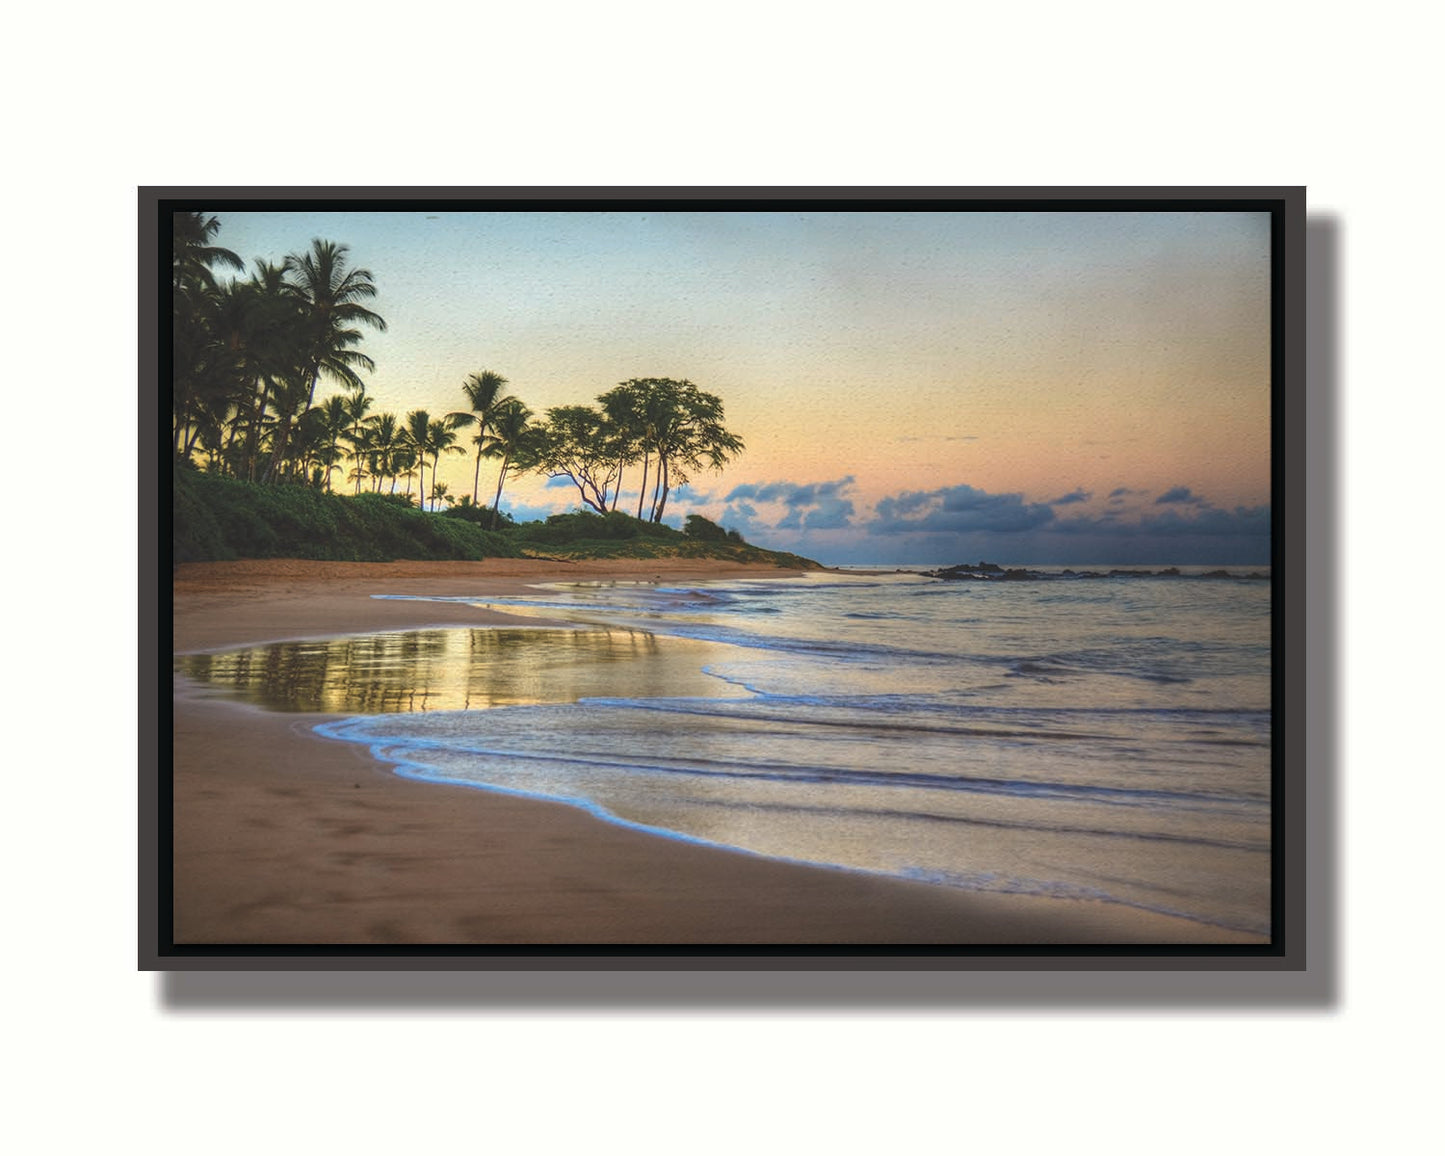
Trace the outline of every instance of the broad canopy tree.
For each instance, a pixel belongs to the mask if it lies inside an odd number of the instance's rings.
[[[640,460],[644,464],[639,494],[638,518],[646,504],[650,522],[661,522],[670,493],[699,470],[718,470],[743,450],[743,440],[723,426],[723,403],[717,395],[704,392],[688,380],[632,379],[599,396],[596,406],[569,405],[550,408],[537,432],[532,468],[553,478],[567,478],[574,485],[583,504],[602,515],[617,507],[624,468]],[[648,481],[653,482],[649,505]]]
[[[604,413],[590,406],[569,405],[550,408],[537,437],[536,468],[553,478],[566,477],[574,484],[583,503],[599,513],[607,513],[608,491],[619,478],[621,470],[616,431]]]
[[[639,518],[646,499],[649,461],[653,467],[653,487],[649,520],[655,523],[661,522],[670,492],[700,470],[719,470],[744,449],[743,439],[725,428],[723,404],[719,396],[704,392],[688,379],[651,378],[630,380],[619,387],[630,399],[632,417],[627,429],[633,445],[634,461],[638,447],[643,452],[644,474],[639,497]]]

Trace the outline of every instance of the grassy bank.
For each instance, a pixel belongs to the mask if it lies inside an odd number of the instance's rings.
[[[262,486],[178,467],[173,473],[173,563],[285,557],[332,561],[462,560],[517,556],[520,551],[501,534],[489,532],[455,519],[426,514],[400,498],[374,494],[343,496],[294,485]]]
[[[647,523],[618,512],[602,516],[585,512],[557,515],[542,522],[507,524],[493,532],[477,524],[489,521],[489,511],[473,509],[423,513],[404,498],[378,494],[332,495],[304,486],[261,486],[178,467],[173,472],[173,564],[253,558],[295,558],[327,561],[478,560],[494,557],[540,557],[571,560],[610,558],[714,558],[800,569],[821,568],[811,559],[759,548],[701,518],[689,517],[687,531]]]

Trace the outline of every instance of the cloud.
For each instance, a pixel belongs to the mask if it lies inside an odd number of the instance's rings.
[[[1250,562],[1268,558],[1271,522],[1269,505],[1220,509],[1181,486],[1175,501],[1162,510],[1153,505],[1132,510],[1117,505],[1100,513],[1058,514],[1054,507],[1078,507],[1093,495],[1081,488],[1048,502],[1029,502],[1020,493],[992,493],[964,484],[928,491],[908,491],[879,500],[873,518],[861,525],[876,540],[897,541],[890,549],[900,558],[926,560],[986,557],[1018,562]],[[1135,492],[1120,486],[1116,499]]]
[[[504,493],[501,503],[502,512],[509,515],[518,523],[537,521],[544,521],[550,516],[563,511],[551,506],[539,506],[526,503],[511,501]],[[580,503],[576,503],[573,508],[580,508]]]
[[[1037,533],[1006,538],[996,535],[930,539],[923,543],[919,555],[931,547],[953,559],[977,557],[1020,564],[1113,565],[1129,564],[1230,566],[1268,564],[1271,551],[1271,511],[1269,505],[1223,509],[1202,505],[1180,505],[1161,508],[1152,505],[1139,510],[1060,518]]]
[[[1207,504],[1203,497],[1193,494],[1188,486],[1177,485],[1168,490],[1154,501],[1156,505],[1167,504]]]
[[[1178,564],[1249,565],[1269,562],[1271,543],[1270,506],[1216,508],[1206,497],[1179,485],[1176,500],[1160,506],[1151,500],[1156,491],[1116,486],[1105,509],[1093,509],[1097,494],[1080,486],[1049,501],[1033,501],[1021,493],[995,493],[965,484],[887,495],[872,509],[855,510],[851,477],[825,482],[774,481],[738,485],[728,492],[718,521],[759,545],[804,553],[828,563],[947,563],[979,559],[1018,565]]]
[[[774,482],[761,485],[746,484],[735,487],[723,500],[729,502],[742,498],[760,502],[779,502],[790,507],[816,505],[825,498],[834,497],[855,482],[854,476],[849,476],[836,481],[817,483]]]
[[[784,481],[761,484],[746,484],[735,487],[723,500],[729,503],[728,510],[747,511],[748,523],[756,530],[770,527],[758,518],[756,509],[750,502],[781,505],[786,512],[769,528],[801,531],[843,528],[852,525],[856,510],[852,500],[842,493],[854,484],[854,478],[849,476],[833,481],[814,483],[797,483]]]
[[[906,492],[894,498],[883,500],[891,503],[889,509],[892,514],[907,514],[930,504],[941,491],[929,492]]]
[[[956,534],[977,532],[1012,533],[1035,530],[1053,521],[1056,515],[1047,503],[1026,503],[1019,493],[992,494],[965,484],[924,492],[906,492],[895,497],[880,499],[875,509],[875,518],[866,525],[869,532],[875,534],[922,533],[932,534]]]
[[[735,529],[746,536],[768,529],[767,525],[759,520],[756,508],[745,501],[725,506],[719,521],[726,528]]]

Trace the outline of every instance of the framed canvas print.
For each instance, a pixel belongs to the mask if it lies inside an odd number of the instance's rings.
[[[1300,419],[1304,195],[1301,189],[790,189],[141,189],[142,404],[157,441],[149,493],[171,534],[154,542],[155,638],[144,640],[154,726],[142,758],[140,966],[147,968],[1054,967],[1301,969],[1304,767],[1290,672],[1299,650]]]

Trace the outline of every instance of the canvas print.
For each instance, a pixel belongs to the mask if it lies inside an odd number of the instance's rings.
[[[1277,940],[1273,481],[1277,214],[1251,205],[736,204],[428,201],[301,202],[219,196],[161,201],[163,365],[170,379],[172,728],[163,779],[161,936],[176,953],[222,947],[651,948],[1266,949]]]

